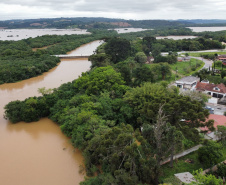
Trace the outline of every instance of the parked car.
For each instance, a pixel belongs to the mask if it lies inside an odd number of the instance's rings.
[[[211,106],[206,106],[205,109],[209,110],[210,115],[211,114],[214,114],[214,108],[210,107]]]

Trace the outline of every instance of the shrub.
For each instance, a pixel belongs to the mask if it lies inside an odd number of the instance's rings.
[[[226,177],[226,165],[223,163],[222,163],[217,166],[218,170],[217,171],[217,175],[223,178],[224,177]]]
[[[222,153],[220,144],[217,143],[213,141],[207,141],[207,142],[203,147],[199,148],[198,153],[198,157],[199,161],[203,164],[203,166],[207,168],[212,166],[217,163],[218,159],[222,156]]]

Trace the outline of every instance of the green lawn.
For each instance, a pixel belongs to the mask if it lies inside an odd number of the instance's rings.
[[[204,62],[200,60],[194,59],[192,58],[190,61],[186,62],[177,62],[176,64],[172,64],[170,65],[173,71],[176,71],[177,69],[177,74],[182,75],[186,75],[186,76],[190,75],[199,70],[204,66]]]
[[[204,167],[202,165],[198,160],[198,158],[197,151],[195,152],[193,152],[181,158],[174,162],[174,166],[172,169],[169,165],[169,163],[162,166],[163,173],[162,176],[161,180],[168,179],[166,178],[171,178],[177,173],[188,172],[193,173],[193,171],[197,170]],[[218,164],[226,159],[226,148],[225,146],[222,150],[223,155],[222,157],[218,159]],[[194,162],[193,163],[189,163],[185,162],[186,159],[190,159]]]
[[[189,56],[200,57],[202,55],[209,54],[213,54],[218,53],[216,54],[221,55],[226,54],[226,52],[203,52],[201,53],[189,53],[188,52]]]

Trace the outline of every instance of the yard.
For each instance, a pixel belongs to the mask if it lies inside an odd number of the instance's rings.
[[[193,58],[189,61],[185,62],[178,62],[174,64],[172,64],[170,65],[172,70],[176,72],[179,75],[188,76],[195,72],[196,72],[201,69],[204,65],[204,62],[200,60],[194,59]]]
[[[199,162],[198,157],[197,151],[195,151],[175,161],[174,162],[174,166],[172,169],[169,165],[169,163],[162,166],[163,172],[161,180],[165,182],[167,178],[168,179],[174,179],[174,174],[178,173],[187,172],[194,173],[192,172],[201,168],[203,169],[203,165]],[[222,150],[223,156],[218,159],[218,164],[226,159],[226,147],[223,147]]]
[[[225,52],[204,52],[200,53],[202,52],[198,53],[187,53],[190,55],[188,56],[201,57],[201,55],[207,55],[212,54],[213,55],[217,53],[218,55],[222,55],[226,54],[226,50]]]

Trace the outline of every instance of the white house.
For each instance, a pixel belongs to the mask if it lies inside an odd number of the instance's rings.
[[[197,84],[200,80],[199,78],[192,76],[186,76],[188,77],[184,77],[180,79],[175,82],[177,87],[182,88],[180,89],[190,90],[194,89]]]
[[[195,88],[197,91],[201,91],[206,93],[207,94],[213,96],[211,97],[219,98],[226,97],[226,88],[224,84],[223,83],[219,84],[215,84],[203,82],[198,82]]]

